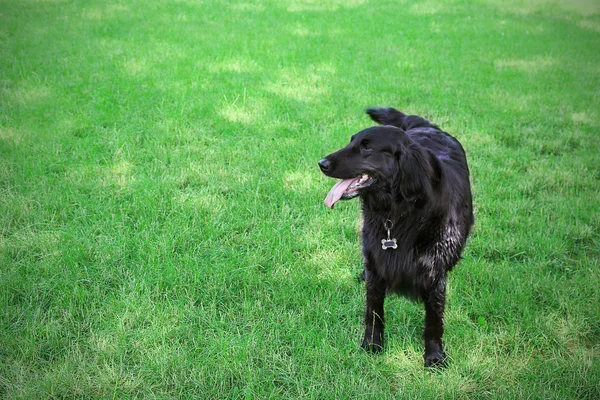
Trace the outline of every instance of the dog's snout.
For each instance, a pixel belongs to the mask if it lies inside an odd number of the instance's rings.
[[[323,159],[318,162],[320,168],[324,173],[329,171],[331,168],[331,162],[326,158]]]

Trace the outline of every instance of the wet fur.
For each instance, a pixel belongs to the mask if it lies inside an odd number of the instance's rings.
[[[447,274],[458,262],[474,221],[468,169],[464,150],[458,141],[424,118],[406,115],[392,108],[367,109],[372,119],[385,126],[368,128],[354,135],[349,145],[325,158],[329,168],[324,173],[329,176],[344,179],[367,173],[377,181],[360,194],[364,219],[362,237],[367,297],[365,317],[365,334],[362,347],[369,351],[377,352],[383,349],[384,312],[383,305],[386,293],[395,292],[423,302],[425,307],[425,366],[438,366],[446,364],[442,341]],[[383,250],[380,241],[387,236],[384,226],[387,219],[392,221],[391,237],[397,239],[399,248]]]

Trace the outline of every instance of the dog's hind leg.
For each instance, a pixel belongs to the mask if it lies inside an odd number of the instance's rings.
[[[424,333],[425,345],[424,364],[426,368],[433,367],[444,367],[446,364],[446,357],[443,348],[442,340],[443,330],[443,316],[445,305],[445,278],[442,282],[438,283],[436,288],[426,292],[423,296],[425,307],[425,326]]]

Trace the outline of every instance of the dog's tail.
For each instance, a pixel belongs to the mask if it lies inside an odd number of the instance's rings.
[[[374,121],[382,125],[393,125],[406,131],[410,129],[421,127],[430,127],[435,129],[439,129],[439,126],[433,124],[426,119],[415,115],[407,115],[394,108],[389,107],[387,108],[369,108],[365,111],[371,118]]]
[[[403,121],[406,115],[400,111],[390,107],[391,108],[369,108],[365,111],[371,118],[374,121],[382,125],[390,125],[398,127],[404,129],[404,123]]]

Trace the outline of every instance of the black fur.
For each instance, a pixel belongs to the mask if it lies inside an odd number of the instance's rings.
[[[368,174],[375,182],[360,191],[364,222],[362,236],[367,298],[365,320],[366,329],[362,347],[368,351],[379,352],[383,347],[384,313],[384,299],[387,292],[396,292],[414,299],[422,300],[425,306],[425,367],[445,365],[445,356],[442,345],[443,323],[447,274],[459,260],[474,220],[468,168],[464,150],[458,141],[435,125],[418,116],[408,116],[393,108],[367,109],[372,119],[382,125],[362,130],[352,137],[350,144],[320,161],[319,165],[327,176],[346,179]],[[397,239],[399,248],[383,250],[381,240],[387,237],[386,220],[392,220],[391,237]]]

